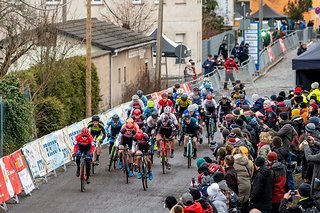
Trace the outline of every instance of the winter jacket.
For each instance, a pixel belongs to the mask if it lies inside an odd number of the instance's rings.
[[[277,162],[277,161],[271,165],[271,168],[273,172],[274,176],[273,192],[272,199],[272,203],[277,203],[278,205],[281,201],[283,197],[283,196],[286,192],[286,174],[287,176],[286,166],[280,162]]]
[[[303,133],[304,129],[304,122],[302,117],[298,115],[299,116],[293,116],[291,119],[293,126],[299,136]]]
[[[260,210],[260,211],[267,210],[271,210],[272,206],[272,202],[273,188],[274,178],[273,173],[270,169],[265,166],[259,168],[257,172],[253,181],[252,187],[251,198],[252,208],[256,208]]]
[[[244,155],[240,154],[236,154],[235,156],[234,154],[234,167],[237,173],[238,180],[239,186],[238,184],[238,189],[239,195],[238,193],[239,201],[240,203],[244,203],[248,201],[250,196],[251,186],[252,167],[252,163],[251,165],[250,162]]]
[[[300,115],[303,119],[305,125],[309,124],[308,123],[308,109],[306,108],[300,110]]]
[[[320,102],[320,89],[318,88],[313,90],[309,93],[308,98],[309,100],[312,95],[316,95],[317,101]]]
[[[266,124],[269,128],[275,129],[277,120],[277,116],[275,112],[273,111],[271,107],[267,109],[266,108],[265,116],[263,120],[265,125]]]
[[[232,59],[228,58],[225,62],[224,65],[226,72],[232,72],[234,68],[237,70],[238,70],[238,66],[236,62]]]
[[[276,137],[277,136],[278,136],[282,139],[283,143],[283,147],[287,150],[289,150],[290,143],[294,137],[295,137],[294,132],[292,125],[292,122],[289,120],[285,120],[280,123],[280,129],[279,131],[274,133]]]
[[[291,107],[285,105],[284,102],[277,102],[277,107],[276,114],[278,115],[282,112],[287,112],[290,118],[291,112]]]
[[[225,175],[225,179],[227,183],[228,187],[229,188],[238,195],[238,182],[237,173],[235,169],[233,168],[235,167],[226,167],[225,169],[226,173]]]
[[[299,201],[297,205],[291,206],[293,205],[288,205],[290,201],[284,198],[281,201],[279,208],[279,213],[301,213],[301,211],[299,208],[300,205],[303,209],[306,209],[314,206],[317,207],[318,211],[320,211],[320,208],[318,203],[312,198],[308,198],[304,200]]]
[[[305,157],[308,163],[312,163],[313,165],[313,172],[311,184],[311,194],[317,196],[317,197],[320,196],[320,176],[320,153],[318,154],[312,155],[312,152],[309,145],[304,145],[304,149]],[[316,177],[319,181],[316,181],[315,179]]]
[[[256,100],[253,104],[252,111],[255,112],[259,111],[261,112],[265,111],[263,109],[263,102],[266,100],[262,98],[260,98]]]
[[[260,156],[264,158],[265,159],[267,159],[268,154],[271,150],[271,148],[269,144],[267,144],[260,142],[258,145],[258,151],[257,156]]]
[[[228,211],[226,203],[227,200],[224,194],[220,191],[217,191],[219,192],[213,197],[209,197],[209,199],[213,206],[216,208],[219,213],[228,213]]]
[[[194,204],[187,206],[184,207],[184,213],[202,213],[203,211],[203,209],[200,203],[198,202],[194,202]]]
[[[278,157],[278,161],[284,164],[285,165],[287,165],[289,163],[288,160],[289,154],[288,150],[287,150],[283,147],[274,147],[273,146],[272,151],[277,153]]]

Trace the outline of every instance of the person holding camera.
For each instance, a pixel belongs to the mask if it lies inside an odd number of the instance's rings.
[[[320,207],[319,205],[314,198],[311,197],[311,188],[310,184],[306,183],[301,183],[298,189],[298,190],[293,191],[289,190],[283,197],[280,204],[279,211],[281,213],[292,213],[311,212],[318,212],[320,211]],[[295,205],[291,203],[295,200],[298,200],[297,204]]]
[[[301,147],[304,151],[305,157],[308,163],[313,165],[313,170],[311,182],[311,195],[317,198],[320,198],[320,153],[314,154],[313,155],[311,147],[316,143],[314,138],[311,136],[309,136],[307,140],[304,140],[301,144],[302,147]]]

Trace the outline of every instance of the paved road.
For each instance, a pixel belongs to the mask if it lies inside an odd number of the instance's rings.
[[[40,184],[40,189],[33,192],[31,197],[21,197],[21,204],[9,204],[9,211],[17,213],[33,212],[37,213],[44,212],[75,212],[79,213],[86,212],[115,212],[119,213],[131,211],[132,213],[139,212],[167,212],[163,208],[164,198],[170,194],[177,197],[187,190],[192,177],[196,175],[195,161],[193,161],[192,168],[188,169],[186,159],[182,157],[182,147],[177,147],[175,157],[172,161],[172,169],[167,174],[163,175],[161,171],[161,165],[157,159],[153,168],[154,178],[147,191],[143,191],[141,181],[134,177],[129,180],[129,185],[125,184],[125,179],[123,174],[119,171],[107,172],[106,149],[102,155],[103,159],[94,176],[91,184],[87,186],[87,190],[83,193],[79,191],[80,186],[78,178],[75,177],[76,166],[72,163],[67,166],[68,170],[65,172],[58,172],[58,177],[51,177],[48,183]],[[281,90],[287,91],[293,87],[294,72],[291,69],[291,60],[296,54],[296,49],[289,52],[281,62],[277,65],[264,77],[255,82],[255,88],[251,85],[247,87],[247,91],[249,98],[254,92],[263,95],[268,95],[277,94]],[[205,143],[200,146],[200,156],[209,156],[212,154]],[[219,134],[216,134],[216,138],[219,139]]]

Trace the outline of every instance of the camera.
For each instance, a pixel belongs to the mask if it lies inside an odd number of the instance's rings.
[[[295,191],[291,191],[290,193],[291,197],[292,195],[296,195],[298,193]]]

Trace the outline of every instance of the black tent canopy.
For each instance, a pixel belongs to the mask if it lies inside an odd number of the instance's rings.
[[[171,40],[163,34],[162,35],[162,56],[165,57],[176,57],[175,53],[175,49],[178,44],[177,44]],[[157,36],[157,29],[155,29],[149,36],[155,38],[156,40]]]
[[[274,10],[266,4],[264,4],[263,7],[263,19],[266,20],[272,19],[279,20],[287,18],[288,17],[284,15],[279,13],[278,12]],[[250,18],[259,19],[259,10],[257,11],[250,16]]]
[[[297,71],[296,72],[296,84],[299,85],[303,85],[304,89],[310,90],[310,87],[311,83],[316,82],[320,82],[320,43],[315,43],[312,47],[302,54],[296,58],[292,60],[292,69]]]

